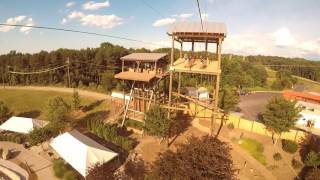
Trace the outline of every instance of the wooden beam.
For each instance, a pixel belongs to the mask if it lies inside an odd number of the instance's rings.
[[[181,72],[179,72],[178,75],[178,92],[180,95],[181,83]]]
[[[169,88],[169,99],[168,106],[171,107],[172,93],[172,87],[173,75],[173,71],[170,71],[170,75]],[[174,60],[174,36],[172,36],[172,42],[171,57],[171,64],[170,64],[172,67]],[[168,118],[170,118],[170,111],[168,111]]]
[[[180,58],[183,58],[183,42],[181,42],[180,45]]]

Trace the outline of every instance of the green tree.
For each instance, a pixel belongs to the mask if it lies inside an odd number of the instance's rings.
[[[188,180],[197,179],[236,179],[235,171],[231,157],[230,152],[230,147],[226,143],[222,142],[215,138],[209,136],[205,136],[200,139],[196,137],[191,137],[187,140],[186,144],[181,144],[177,147],[176,151],[168,150],[160,154],[158,159],[154,163],[151,169],[151,179],[184,179]]]
[[[228,113],[238,104],[240,99],[238,94],[235,88],[232,88],[228,86],[225,86],[220,92],[219,104],[219,108],[223,110],[223,113],[220,121],[220,125],[216,135],[216,139],[218,137],[225,121]]]
[[[72,106],[74,110],[79,110],[81,105],[81,102],[80,97],[78,91],[74,89],[72,99]]]
[[[164,139],[168,137],[171,124],[172,121],[171,120],[167,118],[166,113],[167,115],[166,111],[159,106],[158,105],[154,105],[146,112],[145,119],[145,124],[144,129],[146,133],[150,135],[159,137],[160,138],[164,138]]]
[[[107,92],[111,91],[115,86],[116,84],[116,82],[114,78],[114,73],[110,72],[106,72],[102,74],[102,78],[101,83],[103,89]]]
[[[291,128],[293,128],[300,115],[299,114],[300,110],[301,109],[296,107],[296,102],[292,102],[282,97],[276,97],[272,99],[271,99],[266,106],[265,109],[262,114],[262,118],[264,125],[265,123],[266,128],[272,132],[272,139],[274,144],[276,143],[274,138],[274,134],[279,134],[279,135],[284,132],[288,132]]]
[[[315,170],[320,164],[320,159],[319,154],[313,151],[310,151],[307,155],[305,162],[304,162],[306,166],[310,166],[314,168]]]
[[[7,105],[2,101],[0,101],[0,122],[4,120],[8,115],[9,113],[9,109]]]
[[[48,120],[52,122],[53,123],[63,122],[67,117],[66,118],[68,111],[69,113],[70,107],[61,97],[57,96],[58,97],[54,97],[48,100],[47,107],[47,111],[46,113]]]

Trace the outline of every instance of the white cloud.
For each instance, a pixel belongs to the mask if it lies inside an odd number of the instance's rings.
[[[19,24],[24,25],[31,26],[35,25],[34,24],[33,18],[22,15],[20,16],[12,17],[7,19],[5,22],[5,24],[9,24],[14,25]],[[10,32],[8,31],[12,30],[16,28],[13,26],[1,26],[0,28],[0,32]],[[29,33],[32,28],[33,27],[22,27],[18,30],[21,32],[26,34],[30,34]]]
[[[75,11],[71,12],[68,16],[68,19],[72,19],[81,18],[85,16],[85,14],[81,12],[77,11]]]
[[[22,15],[21,16],[13,17],[7,19],[5,23],[5,24],[9,24],[16,25],[18,23],[20,23],[27,17]],[[14,29],[16,27],[10,26],[0,26],[0,32],[7,32]]]
[[[108,7],[110,6],[110,2],[108,1],[103,2],[99,3],[94,1],[90,1],[86,3],[82,6],[84,10],[96,10],[102,8]]]
[[[184,13],[180,14],[177,14],[173,15],[173,17],[177,17],[182,19],[186,19],[191,17],[194,15],[191,13]]]
[[[32,28],[30,27],[21,27],[20,30],[20,32],[22,32],[26,34],[30,34],[29,33]],[[33,20],[30,16],[25,23],[27,23],[25,25],[29,26],[33,26],[34,24]]]
[[[123,19],[113,14],[109,15],[103,15],[89,14],[85,14],[82,12],[77,11],[73,11],[66,17],[68,18],[64,18],[61,23],[66,23],[67,21],[76,20],[82,23],[80,24],[84,26],[89,26],[100,27],[104,29],[109,29],[122,24],[123,23]]]
[[[273,34],[275,41],[276,46],[284,47],[291,46],[296,44],[296,40],[292,34],[291,33],[289,29],[285,27],[278,29],[277,31],[273,33]]]
[[[63,24],[67,23],[68,20],[65,18],[63,18],[61,22],[61,24]]]
[[[76,3],[77,2],[71,1],[67,3],[66,4],[65,6],[69,8],[70,7],[74,6]]]
[[[163,18],[165,19],[160,19],[154,22],[153,25],[154,27],[158,27],[167,25],[172,24],[177,21],[176,20],[175,18]]]

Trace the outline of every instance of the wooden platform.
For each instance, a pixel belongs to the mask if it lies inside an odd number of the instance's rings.
[[[118,73],[114,76],[116,79],[127,80],[137,81],[148,82],[152,80],[154,77],[155,79],[155,74],[153,73],[149,73],[143,72],[143,73],[127,71],[126,71]]]
[[[178,60],[174,62],[172,66],[171,65],[170,70],[177,72],[194,73],[203,74],[216,75],[221,73],[221,70],[219,70],[218,65],[218,61],[209,61],[209,64],[203,64],[201,63],[200,59],[191,60],[190,63],[182,58],[179,58]],[[204,62],[206,63],[206,61]]]

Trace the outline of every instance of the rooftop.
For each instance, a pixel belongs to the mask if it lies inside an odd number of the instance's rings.
[[[126,61],[135,61],[152,62],[156,62],[160,60],[166,56],[168,54],[164,53],[134,53],[130,54],[120,58],[121,60]]]
[[[221,22],[207,22],[207,21],[203,23],[203,30],[200,22],[193,22],[184,21],[180,22],[177,22],[172,25],[169,30],[168,33],[170,36],[174,35],[177,39],[186,42],[190,41],[201,42],[206,42],[204,41],[212,42],[216,42],[218,37],[223,38],[225,37],[227,33],[227,29],[225,24]]]

